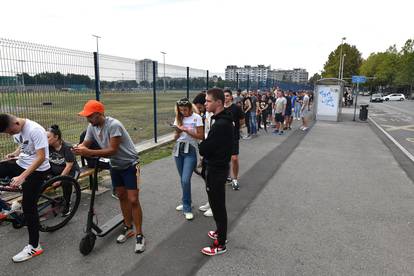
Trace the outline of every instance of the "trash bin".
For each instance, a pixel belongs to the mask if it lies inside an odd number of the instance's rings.
[[[368,106],[370,105],[366,104],[361,104],[360,106],[361,108],[359,114],[359,119],[362,121],[366,121],[368,116]]]

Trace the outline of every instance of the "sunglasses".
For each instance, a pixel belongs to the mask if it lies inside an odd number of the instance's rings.
[[[178,106],[185,106],[189,104],[190,102],[190,101],[186,99],[182,99],[180,100],[179,100],[176,102]]]

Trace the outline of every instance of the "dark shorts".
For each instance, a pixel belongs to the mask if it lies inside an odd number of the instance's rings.
[[[237,139],[236,138],[233,144],[232,153],[232,155],[238,155],[239,153],[239,140]]]
[[[291,116],[292,114],[292,109],[290,108],[286,108],[285,115],[286,116]]]
[[[111,169],[110,170],[112,184],[114,188],[119,187],[124,187],[129,190],[136,190],[139,188],[140,180],[140,166],[141,165],[137,164],[133,165],[128,168],[123,170]]]
[[[283,117],[282,113],[276,113],[275,116],[275,121],[281,123],[285,122],[284,121],[284,115]]]

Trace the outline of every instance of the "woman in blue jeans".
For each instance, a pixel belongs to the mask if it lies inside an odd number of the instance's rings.
[[[186,219],[190,221],[194,217],[192,212],[191,199],[191,178],[193,171],[197,164],[197,158],[198,140],[203,140],[203,126],[202,117],[194,112],[192,104],[186,97],[177,102],[175,107],[176,117],[173,125],[175,129],[175,137],[176,143],[173,152],[174,158],[180,178],[182,191],[182,203],[176,207],[176,211],[182,211]]]

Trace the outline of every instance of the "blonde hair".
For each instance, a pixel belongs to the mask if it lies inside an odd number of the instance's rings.
[[[175,119],[177,123],[178,126],[182,126],[183,124],[183,119],[184,117],[179,110],[179,107],[184,107],[188,108],[191,112],[193,112],[197,114],[200,114],[200,112],[196,106],[190,102],[187,103],[189,104],[179,105],[177,102],[175,105]]]

